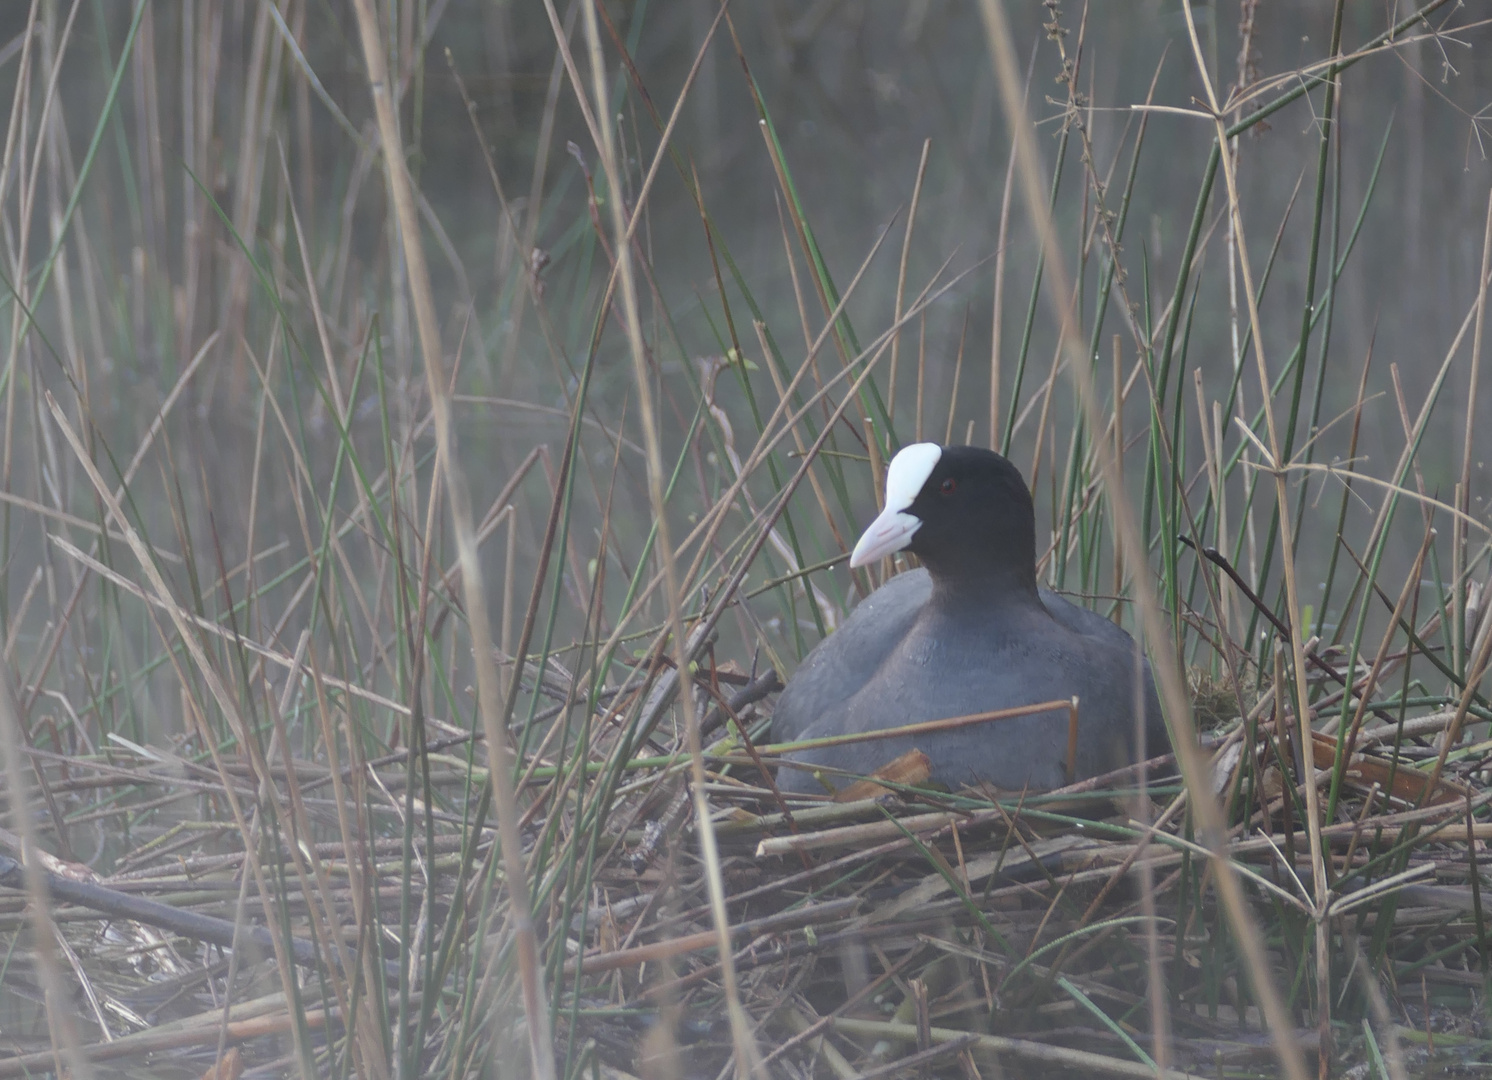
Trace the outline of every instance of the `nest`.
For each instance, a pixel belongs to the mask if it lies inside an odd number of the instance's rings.
[[[402,1050],[430,1073],[485,1076],[483,1058],[449,1059],[450,1046],[488,1045],[498,1062],[527,1059],[533,1030],[519,992],[525,974],[540,981],[560,1075],[718,1077],[760,1061],[771,1076],[1153,1076],[1158,1059],[1175,1075],[1276,1076],[1282,1052],[1363,1069],[1388,1060],[1447,1070],[1484,1053],[1479,1009],[1487,958],[1478,869],[1485,857],[1483,743],[1451,749],[1445,735],[1467,718],[1451,709],[1391,725],[1368,710],[1343,740],[1318,719],[1309,744],[1317,792],[1300,784],[1306,751],[1288,707],[1271,689],[1200,741],[1201,778],[1227,812],[1227,836],[1199,836],[1173,756],[1041,794],[918,789],[916,754],[835,798],[783,798],[770,783],[772,748],[752,745],[776,679],[702,664],[697,685],[708,744],[703,785],[695,786],[684,732],[658,724],[628,752],[617,728],[600,725],[562,761],[541,746],[522,760],[521,840],[531,868],[533,966],[526,972],[512,897],[481,871],[500,857],[491,832],[440,814],[356,849],[337,841],[262,851],[254,870],[228,817],[180,825],[130,855],[107,880],[54,860],[40,864],[52,921],[88,994],[72,999],[76,1021],[113,1024],[114,1039],[86,1042],[104,1075],[225,1076],[220,1039],[246,1077],[283,1075],[299,1052],[328,1069],[369,1037]],[[0,932],[7,936],[9,986],[46,994],[24,876],[15,862],[0,866]],[[178,767],[69,760],[72,781],[179,787]],[[314,819],[332,821],[328,770],[306,765],[273,778]],[[0,1077],[53,1068],[52,1051],[38,1035],[0,1053]],[[425,748],[431,788],[456,796],[472,778],[437,744]],[[402,807],[412,759],[400,754],[368,765]],[[666,720],[669,671],[632,701]],[[1231,907],[1218,880],[1225,864],[1243,903]],[[585,798],[605,807],[600,829],[587,825]],[[712,856],[698,831],[700,807],[711,823]],[[250,777],[248,763],[224,759],[226,775]],[[279,918],[264,925],[261,880]],[[341,935],[330,934],[325,912],[339,912]]]
[[[1154,1075],[1157,1057],[1176,1074],[1277,1076],[1282,1040],[1308,1060],[1325,1048],[1337,1065],[1435,1058],[1438,1067],[1464,1060],[1485,964],[1476,872],[1491,826],[1473,820],[1484,803],[1474,755],[1434,770],[1450,713],[1421,718],[1401,729],[1370,717],[1345,748],[1331,734],[1312,734],[1327,913],[1319,918],[1301,749],[1288,708],[1266,689],[1250,712],[1202,739],[1207,782],[1227,808],[1232,829],[1219,843],[1242,889],[1288,1029],[1275,1030],[1251,977],[1235,913],[1219,900],[1216,861],[1194,833],[1174,755],[1049,793],[927,792],[895,782],[904,760],[878,774],[879,786],[819,800],[784,799],[763,782],[758,755],[715,748],[702,792],[719,852],[713,869],[702,857],[686,773],[660,770],[630,828],[614,838],[615,857],[593,876],[589,905],[571,918],[563,977],[570,1004],[556,1042],[611,1076],[725,1076],[752,1056],[783,1076]],[[1311,972],[1318,926],[1328,942],[1333,1003],[1320,1009]]]

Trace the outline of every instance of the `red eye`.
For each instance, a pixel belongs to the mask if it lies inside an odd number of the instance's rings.
[[[950,478],[945,478],[941,483],[940,490],[943,495],[950,495],[954,493],[957,487],[956,479]]]

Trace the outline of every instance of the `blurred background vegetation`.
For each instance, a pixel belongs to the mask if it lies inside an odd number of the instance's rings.
[[[226,216],[258,259],[298,267],[287,203],[295,202],[345,372],[377,313],[386,364],[402,379],[419,372],[409,314],[389,284],[392,225],[375,161],[366,74],[348,7],[291,3],[277,20],[263,4],[148,5],[60,253],[73,264],[67,292],[52,283],[35,305],[40,335],[24,334],[7,368],[61,386],[59,359],[86,372],[101,432],[125,454],[184,366],[213,331],[223,335],[188,394],[194,407],[178,446],[205,472],[229,560],[242,559],[247,500],[255,425],[243,332],[272,333],[276,303],[248,279]],[[587,349],[596,294],[607,274],[586,209],[587,171],[603,200],[605,184],[540,6],[451,1],[390,8],[408,156],[422,192],[446,348],[462,347],[459,390],[525,402],[460,408],[460,438],[479,506],[498,491],[532,445],[562,442],[569,390]],[[829,273],[847,281],[883,228],[903,228],[924,139],[932,140],[906,279],[923,283],[946,259],[961,277],[925,313],[927,430],[944,428],[960,341],[966,356],[952,428],[987,443],[993,272],[1010,143],[976,10],[929,2],[756,4],[731,15]],[[1334,292],[1322,420],[1351,408],[1361,367],[1372,356],[1359,455],[1386,468],[1403,443],[1389,370],[1397,364],[1406,401],[1421,403],[1468,307],[1480,254],[1492,78],[1478,28],[1403,45],[1345,73],[1328,186],[1328,224],[1350,232],[1372,186],[1353,253]],[[767,322],[782,337],[798,320],[784,257],[780,193],[742,66],[723,36],[706,53],[673,142],[698,176],[703,204]],[[1097,166],[1122,182],[1141,101],[1192,108],[1201,93],[1177,5],[1147,0],[1064,11]],[[1263,255],[1279,242],[1263,310],[1270,357],[1293,348],[1308,256],[1319,104],[1301,101],[1239,141],[1239,177],[1253,244]],[[15,217],[27,177],[7,174],[11,244],[29,225],[33,257],[54,246],[47,221],[66,207],[131,23],[131,4],[81,5],[56,82],[57,110],[29,220]],[[644,245],[669,325],[654,354],[662,382],[722,349],[723,319],[698,208],[679,172],[665,166],[647,208]],[[1153,115],[1137,169],[1123,242],[1130,274],[1145,273],[1157,296],[1173,287],[1213,133],[1204,119]],[[1237,5],[1197,5],[1198,28],[1219,89],[1318,60],[1331,43],[1333,4],[1321,1],[1256,15],[1243,59]],[[715,12],[703,2],[630,4],[614,11],[648,93],[666,116]],[[1198,268],[1188,359],[1213,385],[1232,374],[1237,292],[1220,242]],[[1010,7],[1030,69],[1030,106],[1050,176],[1066,103],[1059,58],[1041,29],[1053,13],[1036,2]],[[1036,262],[1036,240],[1017,199],[1009,222],[1003,353],[1009,383]],[[615,333],[601,339],[592,415],[614,427],[626,406],[625,339]],[[619,129],[635,184],[658,140],[635,86],[617,73]],[[886,324],[899,268],[888,245],[847,306],[856,326]],[[633,538],[646,524],[642,460],[623,452],[614,527]],[[556,338],[546,347],[535,320],[515,318],[532,235]],[[1459,439],[1430,438],[1416,460],[1427,488],[1449,499],[1459,464]],[[1068,142],[1059,218],[1066,250],[1075,251],[1086,215],[1075,142]],[[30,4],[0,11],[7,113],[15,108],[16,75]],[[41,555],[36,525],[10,518],[6,572],[14,592]],[[1367,40],[1398,12],[1368,1],[1346,3],[1343,42]],[[9,436],[8,487],[38,490],[34,437]],[[520,488],[519,527],[532,543],[547,495],[539,483]],[[1045,363],[1056,347],[1050,312],[1037,306],[1029,353]],[[1030,474],[1036,416],[1013,433],[1016,461]],[[1324,560],[1331,532],[1307,523],[1303,558]],[[914,392],[902,389],[895,419],[899,439],[912,438]],[[40,23],[60,39],[72,5],[43,3]],[[510,208],[502,211],[471,120],[486,141]],[[1348,425],[1338,425],[1316,452],[1319,461],[1345,450]],[[720,401],[738,425],[749,415],[734,387]],[[860,521],[873,507],[864,479],[851,492]],[[676,444],[691,404],[681,398],[669,414]],[[469,120],[454,76],[464,79],[474,108]],[[1072,408],[1060,392],[1052,407],[1065,424]],[[289,296],[289,313],[305,317],[304,295]],[[1022,406],[1041,388],[1039,378],[1021,386]],[[1407,570],[1417,536],[1396,556]],[[1486,455],[1478,423],[1477,470]]]
[[[1221,696],[1197,706],[1207,724],[1237,721],[1269,683],[1279,636],[1230,590],[1217,606],[1177,534],[1219,548],[1278,616],[1337,648],[1345,671],[1373,652],[1401,590],[1445,618],[1402,648],[1444,657],[1427,676],[1405,674],[1384,708],[1441,708],[1477,691],[1473,650],[1487,569],[1488,427],[1479,302],[1492,177],[1492,56],[1478,6],[1370,1],[1195,4],[1196,51],[1178,0],[1005,4],[1073,298],[1054,298],[1029,208],[1009,176],[1013,136],[978,7],[944,0],[735,4],[716,33],[713,0],[607,3],[599,33],[627,210],[660,149],[660,130],[699,60],[637,233],[638,289],[678,556],[685,614],[719,614],[718,664],[785,674],[874,580],[853,581],[841,558],[876,506],[876,463],[915,438],[1003,447],[1034,484],[1045,578],[1126,622],[1136,573],[1154,576],[1180,658]],[[37,828],[52,852],[107,873],[184,822],[212,821],[201,851],[239,851],[223,801],[157,775],[68,788],[59,760],[152,770],[150,748],[168,748],[230,786],[219,751],[271,789],[259,749],[325,765],[329,751],[393,765],[387,806],[371,795],[364,835],[403,836],[406,933],[410,853],[436,808],[463,839],[455,893],[473,882],[487,778],[470,688],[476,684],[405,261],[383,165],[354,5],[340,0],[15,0],[0,6],[0,327],[0,633],[27,759],[5,836]],[[612,192],[542,3],[379,0],[380,18],[452,382],[456,442],[480,528],[493,632],[522,779],[533,888],[551,930],[585,911],[607,815],[635,824],[658,809],[616,778],[646,743],[632,662],[678,653],[660,637],[666,616],[634,370],[619,299],[603,306],[613,253]],[[1346,471],[1290,473],[1295,535],[1283,538],[1245,426],[1264,437],[1242,279],[1196,53],[1226,106],[1267,355],[1291,458]],[[895,336],[897,354],[852,398],[735,596],[722,592],[847,384],[831,381]],[[461,905],[444,893],[422,941],[434,975],[478,985],[484,933],[498,937],[497,970],[512,974],[512,938],[501,924],[461,932]],[[423,1053],[457,1071],[480,1056],[472,1006],[450,1018],[405,992],[392,1005],[458,1037],[382,1048],[413,1076]],[[1088,432],[1066,378],[1054,309],[1071,299],[1110,429]],[[846,292],[844,313],[793,400],[830,385],[771,452],[754,459],[759,431]],[[265,799],[272,829],[306,839],[335,833],[335,810]],[[1107,500],[1134,504],[1149,561],[1115,560]],[[541,941],[554,1018],[579,1008],[565,988],[566,935]],[[408,747],[449,737],[457,771],[417,782]],[[591,72],[577,2],[555,6],[586,86]],[[1102,490],[1094,447],[1114,434],[1125,491]],[[1312,701],[1350,721],[1356,698],[1312,684]],[[1283,559],[1297,560],[1303,611],[1285,610]],[[1324,65],[1372,43],[1327,92]],[[123,511],[111,518],[101,491],[122,482]],[[514,979],[489,994],[515,1016]],[[42,1014],[12,1002],[32,1041]],[[190,623],[211,660],[185,648]]]

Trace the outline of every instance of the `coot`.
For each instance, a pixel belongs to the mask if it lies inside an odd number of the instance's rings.
[[[1143,709],[1147,754],[1159,754],[1169,747],[1150,669],[1130,635],[1110,621],[1036,585],[1033,499],[1018,470],[1002,455],[977,447],[919,443],[902,448],[888,468],[885,508],[860,538],[850,559],[855,568],[904,549],[919,556],[923,567],[898,575],[862,602],[839,629],[810,652],[777,700],[771,741],[786,742],[878,730],[1060,699],[1078,698],[1077,777],[1089,777],[1120,767],[1137,757],[1135,709]],[[983,782],[1005,790],[1055,788],[1067,781],[1069,713],[1065,709],[913,736],[900,736],[792,753],[790,761],[866,775],[914,747],[928,754],[932,781],[954,789]],[[823,792],[823,783],[807,769],[784,766],[776,778],[784,792]],[[831,784],[848,781],[821,774]]]

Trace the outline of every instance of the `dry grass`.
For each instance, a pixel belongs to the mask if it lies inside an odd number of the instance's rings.
[[[933,144],[924,143],[903,220],[879,223],[850,279],[835,283],[741,20],[767,18],[789,48],[819,24],[710,8],[671,98],[657,93],[616,10],[551,4],[514,32],[548,32],[549,72],[526,195],[513,194],[512,148],[475,121],[460,141],[490,179],[495,212],[478,226],[442,213],[426,94],[439,80],[479,110],[502,90],[475,82],[469,56],[427,47],[446,5],[198,2],[111,10],[37,2],[0,67],[12,88],[0,177],[0,254],[7,291],[0,474],[0,766],[0,1076],[497,1076],[1294,1075],[1408,1076],[1483,1063],[1488,955],[1479,863],[1487,856],[1488,527],[1471,494],[1492,216],[1477,222],[1481,276],[1458,283],[1425,395],[1331,346],[1332,315],[1380,174],[1343,177],[1337,117],[1357,71],[1487,40],[1475,14],[1440,1],[1355,39],[1337,4],[1332,40],[1311,64],[1263,78],[1252,69],[1253,4],[1243,4],[1237,77],[1220,79],[1189,5],[1179,12],[1197,99],[1093,102],[1084,17],[1056,7],[1029,69],[998,2],[973,21],[1013,143],[995,252],[921,252]],[[928,792],[889,779],[842,802],[781,796],[765,731],[779,677],[884,576],[840,569],[886,458],[911,434],[982,440],[1018,457],[1045,513],[1041,572],[1144,636],[1180,753],[1054,793]],[[774,183],[773,286],[743,270],[680,122],[696,96],[727,85],[758,110],[762,172]],[[1163,117],[1216,134],[1169,286],[1126,228],[1151,126]],[[1284,219],[1259,222],[1239,180],[1258,124],[1316,118]],[[693,205],[698,230],[687,290],[655,246],[651,215],[665,197]],[[1388,414],[1397,460],[1363,467],[1362,428]],[[1208,321],[1232,341],[1231,365],[1188,353]],[[1461,448],[1450,483],[1426,476],[1436,439]],[[1271,283],[1287,233],[1305,236],[1306,263]],[[951,381],[927,342],[952,320]],[[562,116],[591,139],[554,160]]]

